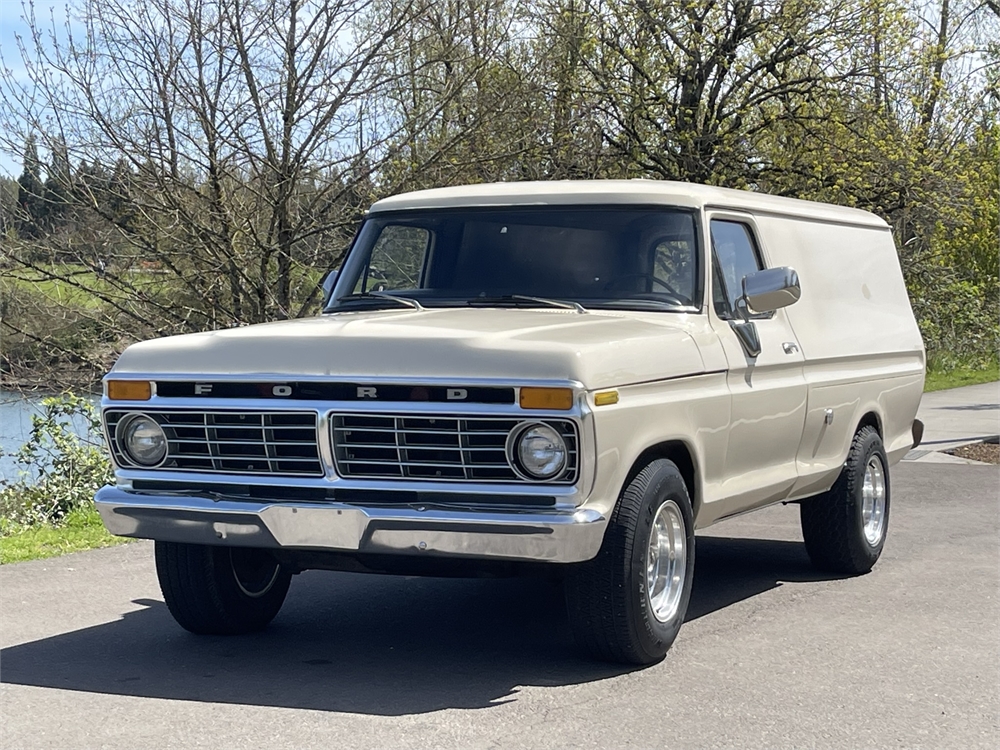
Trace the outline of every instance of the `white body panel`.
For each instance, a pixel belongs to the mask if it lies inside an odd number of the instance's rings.
[[[131,346],[116,363],[113,373],[226,375],[233,374],[371,379],[392,378],[408,380],[447,378],[456,381],[481,379],[576,381],[594,389],[700,373],[704,368],[697,346],[686,331],[694,315],[654,316],[604,312],[585,314],[556,309],[438,309],[430,310],[390,309],[371,312],[356,312],[172,337]]]
[[[879,416],[880,429],[890,460],[895,463],[912,447],[911,428],[922,392],[925,361],[923,343],[911,309],[890,231],[863,227],[798,220],[765,215],[757,220],[766,241],[766,250],[771,266],[790,265],[798,271],[803,290],[802,300],[784,310],[805,358],[805,376],[809,386],[808,416],[798,456],[799,480],[792,495],[807,496],[827,487],[836,476],[861,415],[872,412]],[[833,424],[823,423],[827,409],[833,409]]]
[[[856,209],[744,191],[685,183],[635,179],[630,180],[558,181],[485,184],[428,190],[395,196],[379,201],[372,206],[371,213],[398,210],[479,206],[582,205],[664,205],[694,208],[724,208],[741,211],[762,212],[805,218],[810,221],[840,222],[886,229],[888,224],[871,213]]]

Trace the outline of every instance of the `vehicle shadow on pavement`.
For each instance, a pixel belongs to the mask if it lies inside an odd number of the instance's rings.
[[[845,577],[822,572],[813,567],[807,555],[804,543],[750,538],[733,538],[717,536],[698,536],[696,546],[695,582],[685,622],[690,622],[780,586],[784,583],[802,583],[834,580]]]
[[[573,647],[559,582],[539,579],[429,579],[309,572],[295,578],[283,611],[265,632],[245,637],[197,637],[180,630],[161,601],[141,600],[143,609],[126,613],[120,620],[0,650],[0,682],[130,696],[297,708],[392,716],[455,708],[484,708],[515,700],[520,685],[551,686],[585,683],[624,673],[628,668],[589,661]],[[688,620],[697,619],[791,581],[823,580],[810,569],[801,542],[699,537],[696,579]]]

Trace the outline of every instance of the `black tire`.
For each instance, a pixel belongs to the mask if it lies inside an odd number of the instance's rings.
[[[869,572],[881,554],[887,536],[890,506],[890,487],[887,457],[879,433],[871,426],[864,426],[855,434],[844,468],[830,491],[800,503],[801,525],[807,551],[814,566],[826,572],[855,575]],[[884,507],[880,537],[873,543],[866,538],[863,508],[863,492],[866,472],[871,461],[880,462],[884,486]]]
[[[565,589],[569,619],[576,641],[595,658],[611,662],[646,665],[662,660],[676,638],[687,611],[693,578],[695,545],[693,511],[684,479],[674,463],[664,459],[657,459],[645,466],[624,489],[610,520],[601,549],[597,556],[566,580]],[[658,620],[653,612],[647,592],[647,551],[655,514],[667,501],[672,501],[682,516],[686,555],[680,598],[673,615],[665,621]]]
[[[266,550],[232,547],[197,545],[156,541],[155,546],[155,560],[158,579],[167,606],[174,619],[186,630],[198,634],[231,635],[258,631],[267,626],[280,610],[289,588],[291,573],[275,561]]]

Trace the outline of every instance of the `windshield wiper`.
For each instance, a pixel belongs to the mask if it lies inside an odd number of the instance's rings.
[[[479,297],[468,300],[468,304],[500,304],[508,302],[531,302],[551,307],[574,310],[578,313],[586,313],[589,311],[579,303],[574,301],[567,301],[516,294],[512,294],[490,297]]]
[[[648,309],[653,310],[663,310],[673,312],[697,312],[697,308],[692,305],[679,305],[660,300],[648,299],[636,297],[602,300],[591,303],[592,308],[609,309],[638,310]]]
[[[382,299],[397,303],[414,309],[422,311],[427,309],[421,303],[412,298],[399,296],[384,292],[366,292],[346,295],[337,299],[337,303],[364,300]]]

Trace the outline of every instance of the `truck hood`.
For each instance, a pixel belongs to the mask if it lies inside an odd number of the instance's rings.
[[[576,380],[590,390],[700,373],[705,369],[698,347],[685,328],[689,315],[658,313],[653,320],[612,313],[551,310],[449,308],[422,310],[385,310],[329,314],[311,318],[163,338],[129,346],[112,369],[112,375],[245,375],[249,378],[329,377],[333,379],[397,378],[409,382],[432,378],[455,380],[490,378],[512,381],[537,380]]]

